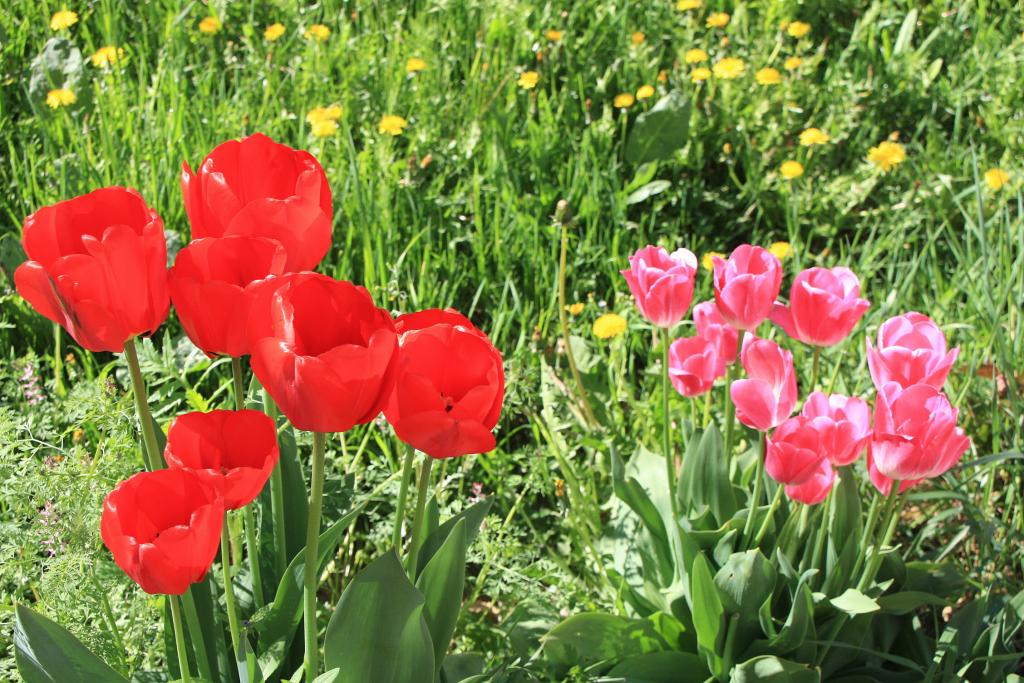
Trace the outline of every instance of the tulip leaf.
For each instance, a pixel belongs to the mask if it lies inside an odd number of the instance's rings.
[[[18,605],[16,609],[16,619],[14,636],[15,658],[18,670],[25,683],[62,683],[70,681],[102,681],[106,683],[126,682],[127,680],[90,651],[74,636],[60,625],[24,606]]]
[[[293,557],[304,548],[308,513],[308,488],[303,475],[303,469],[300,463],[293,430],[286,429],[279,433],[279,465],[281,472],[285,518],[286,557]]]
[[[616,678],[646,683],[703,683],[711,675],[703,660],[693,653],[669,650],[649,653],[625,658],[608,672],[608,678]]]
[[[418,566],[422,572],[435,554],[448,538],[452,530],[459,521],[465,520],[466,545],[468,549],[478,535],[481,527],[486,516],[489,512],[493,502],[492,498],[485,498],[448,519],[428,535],[424,541],[418,555]]]
[[[696,556],[690,571],[690,584],[691,608],[699,648],[704,654],[712,669],[716,670],[720,663],[718,643],[724,634],[723,619],[725,611],[706,558],[702,553]]]
[[[877,601],[882,610],[888,613],[901,615],[914,611],[923,606],[944,607],[949,605],[949,601],[930,593],[915,591],[904,591],[881,596]]]
[[[837,597],[830,600],[833,606],[851,616],[870,613],[878,611],[880,608],[879,604],[875,600],[855,589],[850,588]]]
[[[791,610],[786,622],[775,637],[770,642],[771,651],[781,654],[786,654],[798,648],[807,640],[813,639],[815,631],[813,617],[814,604],[812,594],[806,583],[801,582],[793,598]]]
[[[466,544],[466,519],[459,519],[446,540],[423,569],[416,581],[416,586],[425,598],[424,615],[434,647],[435,674],[439,671],[454,633],[461,608],[465,578]]]
[[[322,674],[313,680],[312,683],[336,683],[340,676],[340,668],[334,668]]]
[[[424,596],[410,582],[395,552],[391,550],[375,560],[354,578],[342,594],[328,625],[324,642],[324,661],[328,668],[339,667],[341,672],[335,683],[431,683],[434,679],[434,649],[424,613]]]
[[[766,655],[750,659],[733,668],[730,679],[730,683],[819,683],[821,679],[820,672],[806,665]]]
[[[758,636],[760,630],[758,612],[761,605],[771,598],[777,580],[777,570],[757,549],[732,554],[715,576],[714,580],[725,611],[738,616],[737,632],[735,636],[738,642],[746,642]]]
[[[723,525],[732,518],[738,507],[733,488],[729,477],[727,459],[723,457],[724,445],[718,430],[713,423],[704,433],[696,432],[691,438],[686,450],[681,472],[678,478],[676,496],[682,510],[691,509],[699,512],[704,506],[710,508],[719,526]]]
[[[542,650],[547,660],[566,669],[576,666],[587,667],[600,662],[614,662],[634,656],[672,649],[670,645],[657,630],[651,620],[630,618],[617,615],[601,613],[581,613],[564,620],[545,635],[542,640]]]
[[[625,148],[625,157],[628,162],[636,164],[671,158],[674,153],[685,146],[687,139],[691,105],[689,98],[676,90],[661,98],[649,111],[638,116],[627,138]]]

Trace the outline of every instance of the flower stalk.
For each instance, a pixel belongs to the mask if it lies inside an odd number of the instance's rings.
[[[319,664],[316,592],[319,573],[318,545],[325,473],[325,452],[326,434],[321,432],[313,432],[313,441],[311,486],[307,527],[303,590],[303,603],[304,641],[305,647],[304,664],[306,679],[313,680],[318,674]]]

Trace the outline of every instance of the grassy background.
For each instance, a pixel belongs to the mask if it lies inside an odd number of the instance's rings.
[[[534,597],[558,610],[603,603],[580,540],[600,515],[570,511],[565,479],[597,504],[607,493],[599,452],[569,421],[562,426],[569,457],[555,460],[543,420],[542,364],[563,373],[557,326],[557,229],[551,222],[556,202],[565,198],[576,216],[569,252],[568,298],[588,304],[572,321],[611,432],[619,442],[656,444],[649,330],[633,311],[618,271],[631,251],[649,242],[726,252],[742,241],[791,241],[790,275],[811,264],[848,265],[860,275],[873,306],[849,342],[825,353],[825,367],[860,368],[850,392],[868,392],[863,338],[888,316],[915,309],[935,317],[962,352],[949,389],[975,445],[965,460],[1021,451],[1024,259],[1024,6],[1010,2],[710,2],[733,16],[725,30],[704,27],[708,8],[682,13],[668,0],[627,2],[405,1],[285,3],[94,2],[75,4],[79,22],[59,34],[48,27],[56,3],[12,0],[0,20],[0,235],[19,236],[22,218],[40,206],[108,184],[134,185],[165,219],[171,253],[189,239],[177,175],[183,159],[195,166],[217,142],[258,131],[316,154],[329,175],[335,202],[334,245],[320,271],[366,284],[380,304],[398,311],[453,304],[488,331],[506,356],[510,390],[496,453],[449,464],[442,487],[446,505],[458,508],[472,496],[474,482],[498,500],[476,553],[474,582],[461,630],[464,648],[508,653],[497,624],[511,605]],[[61,398],[52,382],[53,338],[49,324],[30,310],[0,276],[0,349],[4,349],[0,419],[0,588],[5,602],[33,599],[115,661],[118,649],[96,621],[110,593],[133,667],[160,657],[147,644],[157,610],[120,576],[98,544],[99,501],[112,484],[135,468],[124,371],[113,356],[92,357],[66,344],[69,394]],[[958,559],[979,585],[1020,588],[1024,526],[1020,465],[1004,457],[956,471],[920,494],[906,531],[916,553]],[[160,417],[225,400],[229,368],[195,353],[172,318],[144,353]],[[623,160],[623,141],[636,116],[672,89],[694,100],[688,143],[671,161],[637,168]],[[41,90],[31,88],[32,61],[54,35],[66,36],[82,55],[75,105],[51,111]],[[335,474],[354,470],[369,488],[395,468],[394,444],[372,424],[335,445]],[[387,536],[390,509],[383,503],[354,529],[336,563],[338,588]],[[692,46],[748,62],[741,79],[692,84],[681,55]],[[866,161],[868,149],[891,135],[907,147],[907,161],[885,175]],[[631,332],[609,343],[592,338],[589,324],[605,309],[626,314]],[[343,108],[336,135],[318,140],[304,119],[309,108],[332,104]],[[104,44],[125,47],[125,59],[113,69],[94,68],[87,58]],[[611,100],[646,83],[658,87],[657,96],[620,111]],[[403,115],[410,124],[399,138],[377,132],[383,114]],[[833,137],[825,147],[801,148],[797,135],[811,125]],[[991,166],[1009,172],[1011,185],[992,192],[979,178]],[[752,72],[769,64],[784,72],[781,86],[757,86]],[[779,30],[780,21],[809,21],[812,33],[798,41]],[[806,175],[788,182],[776,170],[787,158],[802,161]],[[224,28],[210,37],[196,28],[207,14],[219,16]],[[302,38],[313,22],[332,29],[323,44]],[[263,39],[263,29],[276,21],[288,29],[273,45]],[[403,66],[412,55],[425,59],[428,69],[411,77]],[[515,84],[526,68],[541,74],[533,91]],[[634,191],[659,179],[663,191],[638,201]],[[6,271],[18,258],[8,238],[0,255]],[[804,58],[799,71],[785,72],[781,62],[793,54]],[[565,32],[556,44],[544,35],[551,27]],[[43,398],[30,403],[33,375]],[[709,297],[710,283],[703,276],[697,292]],[[810,354],[797,352],[806,373]]]

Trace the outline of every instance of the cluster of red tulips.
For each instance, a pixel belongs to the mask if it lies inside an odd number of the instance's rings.
[[[314,431],[309,530],[305,552],[306,671],[309,680],[316,677],[315,573],[324,472],[324,434],[347,431],[384,413],[400,439],[434,459],[491,451],[504,393],[503,359],[484,333],[456,311],[433,309],[396,317],[376,305],[366,288],[312,272],[331,248],[332,198],[326,175],[315,158],[258,134],[218,145],[194,172],[185,163],[180,182],[193,238],[169,267],[162,219],[135,190],[111,186],[40,209],[25,219],[23,244],[29,260],[15,271],[16,289],[39,313],[63,327],[80,345],[92,351],[124,352],[130,365],[144,441],[147,470],[123,482],[106,497],[102,518],[102,538],[118,565],[146,592],[179,595],[205,576],[225,535],[225,511],[243,508],[259,495],[278,463],[277,426],[271,416],[244,408],[241,356],[251,355],[251,369],[270,398],[297,429]],[[188,337],[207,354],[233,357],[236,409],[181,415],[168,427],[163,470],[132,339],[155,332],[167,317],[171,302]],[[406,472],[396,525],[402,525]]]

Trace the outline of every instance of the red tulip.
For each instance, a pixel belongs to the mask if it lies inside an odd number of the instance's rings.
[[[639,250],[629,259],[630,268],[622,271],[639,310],[651,323],[659,327],[668,328],[678,324],[686,315],[692,301],[697,265],[696,255],[686,249],[678,249],[670,254],[662,247],[648,246]]]
[[[860,297],[860,284],[856,275],[848,268],[838,267],[830,269],[816,267],[799,272],[791,287],[789,307],[776,302],[770,315],[771,320],[782,327],[789,336],[804,343],[816,346],[832,346],[844,340],[852,331],[870,305],[868,301]]]
[[[867,343],[868,366],[875,386],[880,391],[887,382],[895,381],[905,389],[922,382],[941,390],[959,351],[958,347],[947,352],[947,344],[944,334],[933,321],[923,314],[913,312],[891,318],[882,324],[878,332],[878,349],[874,348],[869,339]]]
[[[882,494],[888,496],[891,491],[893,480],[880,473],[875,464],[873,453],[872,444],[869,442],[866,459],[868,472],[870,480],[877,490]],[[915,485],[921,481],[921,479],[900,480],[899,492],[902,493]]]
[[[786,485],[784,490],[788,498],[809,505],[818,505],[826,499],[834,484],[836,475],[831,463],[826,459],[822,459],[818,468],[806,481],[797,485]]]
[[[231,140],[218,145],[203,161],[196,174],[183,162],[181,181],[186,211],[191,225],[193,239],[234,235],[274,238],[282,244],[287,254],[286,271],[313,270],[326,254],[331,244],[332,202],[330,188],[323,169],[311,154],[275,142],[265,135],[255,134],[240,140]]]
[[[221,238],[200,238],[178,252],[174,265],[168,272],[168,285],[173,303],[186,333],[196,346],[210,356],[222,354],[240,358],[250,352],[247,326],[250,307],[257,287],[267,277],[283,273],[287,256],[279,242],[266,238],[232,236]]]
[[[239,509],[252,502],[259,494],[276,464],[279,456],[275,422],[262,412],[253,410],[215,410],[207,413],[193,412],[180,415],[172,423],[168,431],[164,456],[169,468],[191,469],[205,482],[220,492],[227,510]]]
[[[502,356],[484,334],[456,311],[433,309],[398,317],[394,324],[401,334],[398,367],[394,389],[384,411],[399,438],[433,458],[446,458],[494,450],[496,443],[492,432],[498,420],[504,396],[504,374]]]
[[[736,407],[736,416],[743,424],[760,431],[767,431],[778,425],[792,413],[797,400],[797,386],[791,353],[782,349],[773,341],[749,338],[741,353],[741,360],[748,377],[734,382],[731,387],[731,398]]]
[[[169,302],[166,284],[166,247],[162,221],[135,190],[121,187],[106,187],[81,196],[39,209],[24,220],[23,246],[29,259],[18,267],[14,277],[17,291],[40,314],[64,327],[81,346],[92,351],[121,352],[126,341],[137,335],[154,333],[168,315]]]
[[[782,273],[779,260],[765,248],[744,244],[734,250],[727,261],[714,256],[714,286],[716,305],[724,320],[736,329],[752,330],[768,317],[780,290]]]
[[[873,462],[879,473],[891,479],[906,480],[917,480],[939,476],[951,468],[969,447],[970,440],[957,425],[958,410],[952,407],[947,397],[939,390],[926,384],[919,384],[903,390],[896,382],[890,382],[878,394],[875,412],[875,427],[871,443]]]
[[[801,416],[796,416],[783,421],[766,440],[765,471],[779,483],[789,485],[801,485],[821,470],[821,463],[825,458],[823,439],[824,432],[827,428],[827,422],[820,418],[808,418]]]
[[[693,309],[693,317],[698,335],[715,343],[720,361],[725,365],[734,363],[737,357],[738,345],[738,331],[727,323],[719,312],[714,302],[708,301],[696,305]]]
[[[254,373],[289,420],[299,429],[321,432],[347,431],[357,424],[369,422],[379,414],[391,391],[397,364],[397,335],[390,314],[376,306],[365,288],[314,273],[304,272],[277,277],[261,286],[253,303],[249,324],[251,362]]]
[[[856,461],[865,447],[871,435],[871,418],[869,405],[861,398],[832,394],[827,396],[821,392],[815,391],[806,399],[801,414],[809,418],[821,418],[828,421],[830,425],[825,434],[825,455],[831,463],[837,467],[848,465]]]
[[[669,351],[669,377],[677,392],[684,396],[691,397],[703,394],[711,389],[716,379],[724,373],[724,365],[719,358],[715,343],[700,336],[677,339],[671,345]]]
[[[147,593],[179,595],[185,592],[190,584],[202,581],[217,552],[224,519],[224,505],[216,489],[203,482],[197,474],[189,470],[166,469],[136,474],[116,487],[105,499],[101,520],[101,536],[117,565]]]

